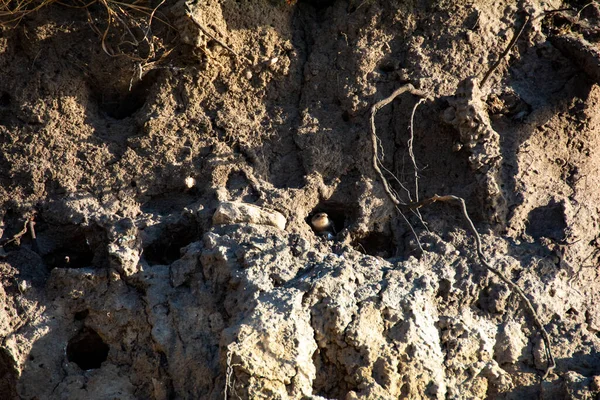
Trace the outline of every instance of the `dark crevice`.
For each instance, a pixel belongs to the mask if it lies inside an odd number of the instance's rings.
[[[143,107],[150,90],[157,80],[159,71],[153,70],[148,72],[145,76],[128,91],[124,93],[107,93],[101,92],[98,96],[98,102],[100,109],[108,116],[117,120],[121,120],[131,116],[137,111]]]
[[[452,287],[452,282],[447,279],[441,279],[439,282],[439,287],[436,296],[440,298],[444,301],[448,301],[449,297]]]
[[[365,254],[383,258],[389,258],[395,256],[395,247],[392,233],[376,232],[371,232],[363,237],[354,241],[353,245],[355,249]]]
[[[79,333],[69,340],[66,351],[68,361],[75,363],[83,370],[97,369],[101,367],[102,362],[106,361],[109,351],[109,347],[102,339],[97,332],[90,328],[84,327]]]
[[[163,228],[157,238],[146,245],[144,245],[143,254],[144,259],[151,265],[168,265],[177,260],[181,257],[181,249],[199,238],[200,232],[195,221],[186,221],[186,223],[174,224]]]
[[[89,314],[89,310],[88,309],[84,309],[86,310],[79,311],[74,314],[74,320],[79,321],[81,321],[85,319]]]
[[[0,107],[6,107],[10,106],[11,102],[11,97],[9,93],[5,92],[1,92],[0,97]]]
[[[316,376],[313,382],[313,394],[317,396],[321,396],[325,398],[345,398],[348,391],[347,385],[343,380],[344,375],[339,366],[329,362],[325,353],[325,349],[318,348],[313,355],[313,363],[316,367]]]

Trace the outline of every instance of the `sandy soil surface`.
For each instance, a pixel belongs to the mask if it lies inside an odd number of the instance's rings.
[[[527,399],[600,399],[600,3],[583,1],[437,1],[350,0],[344,1],[208,0],[187,4],[169,0],[145,4],[153,17],[124,4],[107,2],[81,8],[55,4],[25,16],[16,26],[0,28],[0,395],[8,399],[304,399]],[[519,287],[533,306],[534,315],[517,292],[481,264],[473,234],[456,204],[440,202],[411,210],[409,204],[438,194],[463,197],[491,266]],[[375,114],[377,162],[401,208],[394,205],[373,165],[371,107],[408,83],[416,89],[399,95]],[[317,233],[310,224],[313,215],[326,212],[332,227]],[[539,319],[550,340],[550,350],[535,319]]]

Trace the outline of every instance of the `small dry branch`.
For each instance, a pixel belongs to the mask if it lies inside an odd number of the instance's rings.
[[[29,230],[32,240],[35,242],[37,238],[34,227],[35,223],[34,219],[36,214],[32,214],[32,215],[28,217],[24,223],[22,230],[17,233],[11,238],[4,241],[0,243],[0,248],[14,242],[18,242]]]
[[[458,203],[461,208],[462,213],[468,225],[469,229],[475,238],[476,244],[476,249],[479,260],[487,270],[499,277],[502,281],[508,285],[510,289],[516,292],[532,316],[535,324],[541,333],[545,346],[547,361],[547,366],[542,379],[546,379],[548,375],[556,366],[554,357],[552,351],[550,337],[545,328],[533,305],[524,292],[519,286],[507,278],[502,272],[491,265],[483,252],[480,236],[468,214],[465,202],[463,198],[452,195],[441,196],[435,195],[434,196],[419,202],[411,203],[406,206],[410,209],[417,209],[436,202],[443,202]]]
[[[392,102],[395,98],[404,93],[408,92],[419,97],[428,98],[427,94],[414,88],[413,84],[406,84],[397,89],[388,97],[374,104],[371,108],[370,118],[371,138],[373,153],[372,165],[383,184],[386,193],[392,202],[397,206],[403,206],[407,204],[398,199],[392,192],[392,190],[380,167],[381,163],[378,156],[378,138],[376,133],[375,116],[379,110]]]
[[[377,175],[383,184],[385,192],[403,218],[407,219],[402,211],[409,211],[416,212],[422,207],[438,202],[458,203],[469,229],[475,238],[477,255],[481,264],[489,271],[496,275],[516,293],[533,317],[535,325],[541,333],[545,346],[547,361],[547,366],[542,380],[546,379],[549,374],[556,366],[552,351],[550,337],[531,302],[521,288],[506,277],[502,272],[491,265],[482,250],[481,238],[468,214],[464,199],[453,195],[438,196],[438,195],[419,201],[407,203],[400,200],[394,193],[387,180],[381,171],[378,153],[378,139],[375,124],[375,115],[379,110],[389,104],[398,96],[406,92],[422,97],[429,97],[424,93],[417,90],[409,83],[395,90],[389,97],[374,104],[371,109],[370,123],[373,154],[372,159],[372,165]],[[412,116],[411,119],[411,136],[410,145],[412,146],[413,135],[412,130]],[[411,154],[414,167],[416,164],[413,153]],[[492,69],[486,76],[491,73]]]
[[[373,153],[372,165],[384,186],[384,189],[387,195],[393,202],[398,212],[408,225],[416,239],[419,249],[423,251],[422,246],[414,229],[402,211],[400,207],[407,204],[401,201],[389,184],[387,180],[383,174],[382,169],[388,172],[407,194],[410,202],[412,200],[410,192],[399,180],[392,172],[385,168],[378,156],[378,147],[379,141],[376,133],[375,118],[378,111],[390,103],[398,96],[406,92],[424,98],[428,98],[427,94],[414,88],[413,84],[407,84],[397,89],[388,97],[375,103],[371,108],[370,119],[371,137]],[[413,138],[414,134],[413,127],[413,119],[416,108],[423,99],[421,99],[414,108],[411,118],[410,129],[411,135],[409,141],[409,151],[413,164],[416,169],[416,161],[412,149]],[[417,170],[415,170],[415,194],[418,201],[418,183]],[[410,210],[415,213],[420,220],[422,224],[426,227],[418,209]]]
[[[515,34],[504,51],[500,56],[494,65],[487,71],[485,75],[481,81],[480,85],[481,89],[491,75],[498,67],[502,61],[508,54],[514,46],[530,21],[530,17],[528,14],[523,24],[517,34]]]

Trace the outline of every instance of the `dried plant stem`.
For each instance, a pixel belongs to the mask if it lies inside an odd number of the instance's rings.
[[[371,140],[373,153],[372,164],[375,171],[379,177],[384,187],[385,192],[393,203],[397,206],[407,205],[405,203],[400,201],[391,191],[391,189],[380,167],[381,163],[378,158],[378,138],[376,133],[375,118],[376,113],[381,109],[392,102],[395,98],[404,93],[408,92],[414,95],[422,97],[427,97],[425,93],[420,91],[416,90],[412,84],[406,84],[397,89],[388,97],[376,103],[371,107],[370,120]]]
[[[496,275],[518,295],[525,306],[531,314],[544,342],[547,361],[547,366],[542,380],[546,379],[549,374],[556,366],[555,360],[552,351],[550,337],[545,328],[533,305],[521,288],[506,277],[502,272],[491,265],[483,252],[480,236],[468,214],[464,199],[453,195],[437,196],[418,201],[418,182],[417,178],[418,172],[415,158],[412,150],[414,138],[413,124],[414,114],[417,106],[421,103],[422,99],[414,106],[411,117],[409,147],[409,152],[415,171],[415,185],[417,201],[408,203],[401,201],[390,186],[381,169],[378,154],[378,139],[375,124],[375,115],[380,109],[389,104],[399,95],[406,92],[423,97],[427,97],[422,92],[418,91],[409,83],[395,90],[389,97],[374,104],[371,109],[370,121],[372,150],[372,165],[377,175],[383,184],[385,192],[394,205],[401,216],[407,221],[404,212],[409,211],[416,212],[422,207],[438,202],[459,203],[463,216],[467,222],[469,229],[475,238],[477,255],[481,264],[489,271]],[[422,251],[421,245],[414,230],[411,225],[411,229],[416,238]],[[487,75],[494,69],[493,67]]]
[[[545,349],[547,360],[547,366],[544,374],[542,380],[546,379],[549,374],[556,366],[555,360],[552,351],[550,337],[545,329],[541,320],[531,302],[521,288],[516,284],[510,280],[499,270],[495,268],[490,264],[482,250],[481,238],[468,214],[464,199],[451,195],[439,196],[434,194],[434,196],[419,202],[411,203],[406,206],[410,209],[417,209],[436,202],[453,202],[459,204],[463,215],[468,225],[469,229],[475,238],[476,244],[476,249],[479,260],[487,270],[499,277],[502,281],[508,285],[510,289],[517,293],[523,303],[531,314],[537,327],[541,334],[545,345]]]
[[[418,169],[413,149],[414,135],[414,119],[416,111],[419,105],[423,103],[426,99],[422,98],[414,105],[411,115],[410,122],[410,136],[408,142],[408,149],[410,158],[413,164],[415,185],[415,201],[419,202],[419,190],[418,179],[419,181]],[[420,220],[424,227],[428,230],[427,226],[424,221],[418,209],[416,209],[415,212]]]
[[[508,54],[514,46],[528,24],[530,20],[530,16],[528,14],[525,21],[516,35],[515,34],[509,44],[493,66],[490,68],[484,76],[480,84],[481,89],[483,87],[487,80],[491,75],[498,67],[502,61]]]
[[[36,239],[37,239],[36,234],[34,228],[35,224],[34,220],[35,216],[35,213],[30,216],[27,219],[24,223],[22,230],[17,233],[11,238],[4,241],[0,243],[0,247],[2,247],[19,240],[29,231],[33,242],[35,243]]]

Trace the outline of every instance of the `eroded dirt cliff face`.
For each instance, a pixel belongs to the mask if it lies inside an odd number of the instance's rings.
[[[94,4],[88,11],[55,5],[26,16],[17,27],[0,30],[0,245],[0,392],[3,398],[48,399],[384,398],[473,399],[573,398],[594,400],[600,396],[600,88],[593,61],[599,46],[600,6],[594,4],[528,1],[515,5],[492,1],[427,2],[363,1],[206,1],[188,5],[167,1],[157,10],[150,41],[144,29],[113,27],[102,42],[98,34],[106,28],[105,10]],[[550,336],[557,366],[543,382],[540,377],[548,366],[545,345],[529,311],[506,285],[479,264],[472,235],[457,207],[437,203],[414,213],[398,214],[374,171],[369,129],[370,107],[409,81],[428,98],[414,111],[419,98],[406,92],[376,114],[378,147],[385,176],[404,203],[444,193],[462,196],[482,238],[483,250],[492,264],[525,291]],[[335,229],[318,236],[309,225],[312,215],[327,212]],[[524,23],[531,16],[518,42],[484,83],[483,78]],[[545,13],[570,6],[580,12]],[[418,193],[416,186],[411,150],[418,169]],[[412,150],[408,141],[414,112]]]

